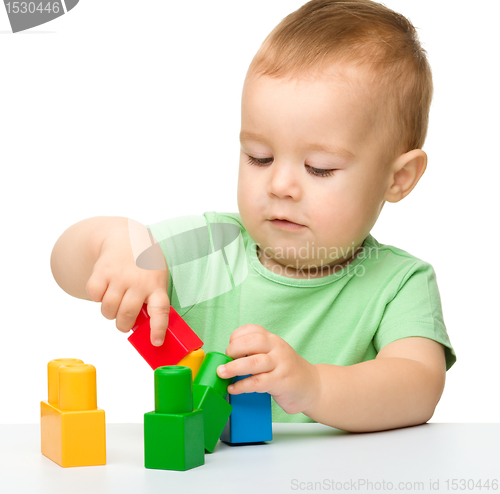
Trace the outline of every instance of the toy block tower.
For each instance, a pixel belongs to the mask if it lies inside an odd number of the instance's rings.
[[[228,402],[232,405],[233,409],[231,415],[221,436],[221,441],[231,444],[245,444],[271,441],[273,437],[272,432],[271,396],[267,393],[260,393],[255,392],[236,395],[228,395]],[[238,376],[234,378],[234,382],[241,380],[250,376]]]
[[[150,337],[150,318],[147,312],[147,306],[144,304],[133,328],[132,329],[133,333],[128,339],[130,342],[154,370],[159,367],[164,366],[176,365],[191,352],[200,349],[203,345],[202,341],[179,315],[172,306],[170,307],[168,328],[165,337],[164,343],[159,348],[151,344]]]
[[[223,379],[218,376],[216,370],[219,365],[225,364],[233,360],[233,359],[221,353],[215,352],[209,352],[205,357],[196,377],[193,384],[193,398],[195,407],[203,410],[204,424],[204,440],[205,450],[210,453],[214,450],[226,423],[231,413],[232,407],[225,399],[227,392],[227,388],[233,379]]]
[[[96,370],[94,366],[86,364],[77,359],[58,359],[48,362],[48,402],[41,401],[41,453],[62,467],[90,466],[106,464],[105,411],[97,408],[96,379]]]
[[[204,464],[204,445],[203,412],[193,408],[192,381],[192,373],[190,368],[183,366],[164,366],[156,369],[154,375],[155,399],[155,411],[144,414],[145,467],[152,469],[175,470],[184,471]]]

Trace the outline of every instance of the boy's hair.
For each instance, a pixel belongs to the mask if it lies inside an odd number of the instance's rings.
[[[276,78],[290,78],[322,73],[335,63],[370,69],[366,72],[371,77],[370,92],[377,96],[379,114],[373,117],[389,118],[391,128],[383,130],[388,141],[385,159],[392,160],[401,153],[422,148],[426,137],[433,90],[431,69],[426,57],[426,51],[421,47],[415,27],[403,16],[378,3],[368,0],[312,0],[283,19],[265,39],[250,65],[247,75],[265,75]]]

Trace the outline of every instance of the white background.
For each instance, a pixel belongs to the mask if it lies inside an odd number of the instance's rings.
[[[153,409],[153,372],[111,322],[101,317],[99,305],[65,295],[52,278],[49,261],[53,244],[67,227],[84,218],[101,215],[128,216],[144,223],[207,211],[237,211],[236,192],[241,87],[247,67],[264,38],[281,19],[304,3],[300,0],[204,1],[183,2],[112,0],[101,2],[83,0],[65,16],[26,32],[12,34],[6,13],[0,7],[0,110],[2,335],[0,346],[1,397],[0,423],[38,423],[40,401],[46,398],[46,363],[53,358],[76,357],[96,366],[98,378],[98,406],[106,411],[108,422],[141,422],[143,413]],[[382,243],[393,244],[433,264],[437,275],[445,321],[459,360],[448,373],[446,388],[432,422],[498,422],[500,417],[498,350],[500,343],[498,264],[495,258],[498,241],[499,121],[499,44],[497,36],[500,3],[494,0],[472,4],[468,1],[388,0],[385,4],[407,16],[417,27],[433,68],[435,91],[428,139],[424,148],[430,157],[427,172],[414,191],[399,204],[387,204],[371,234]]]

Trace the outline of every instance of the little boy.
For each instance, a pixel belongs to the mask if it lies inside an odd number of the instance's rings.
[[[277,422],[319,422],[352,432],[375,431],[425,423],[432,416],[443,391],[446,371],[457,360],[444,324],[434,268],[402,250],[378,243],[370,234],[386,200],[396,204],[410,193],[426,170],[427,156],[421,149],[425,139],[432,93],[431,71],[413,26],[404,17],[371,0],[312,0],[287,17],[269,34],[251,63],[243,86],[240,166],[238,182],[238,213],[211,213],[168,220],[146,228],[125,218],[101,217],[87,219],[68,228],[54,246],[51,263],[55,279],[63,289],[74,296],[101,303],[101,313],[126,333],[133,325],[143,303],[147,303],[151,321],[151,340],[156,346],[163,343],[170,303],[199,335],[206,351],[224,351],[236,360],[217,369],[220,376],[253,375],[230,386],[229,393],[268,392],[273,396],[273,420]]]

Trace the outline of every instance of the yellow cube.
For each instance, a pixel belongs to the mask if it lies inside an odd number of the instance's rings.
[[[96,373],[94,367],[72,359],[58,359],[48,363],[49,401],[41,401],[41,446],[42,454],[61,466],[66,467],[104,465],[106,461],[105,414],[104,410],[98,409],[96,402]],[[54,385],[58,391],[54,392]]]

